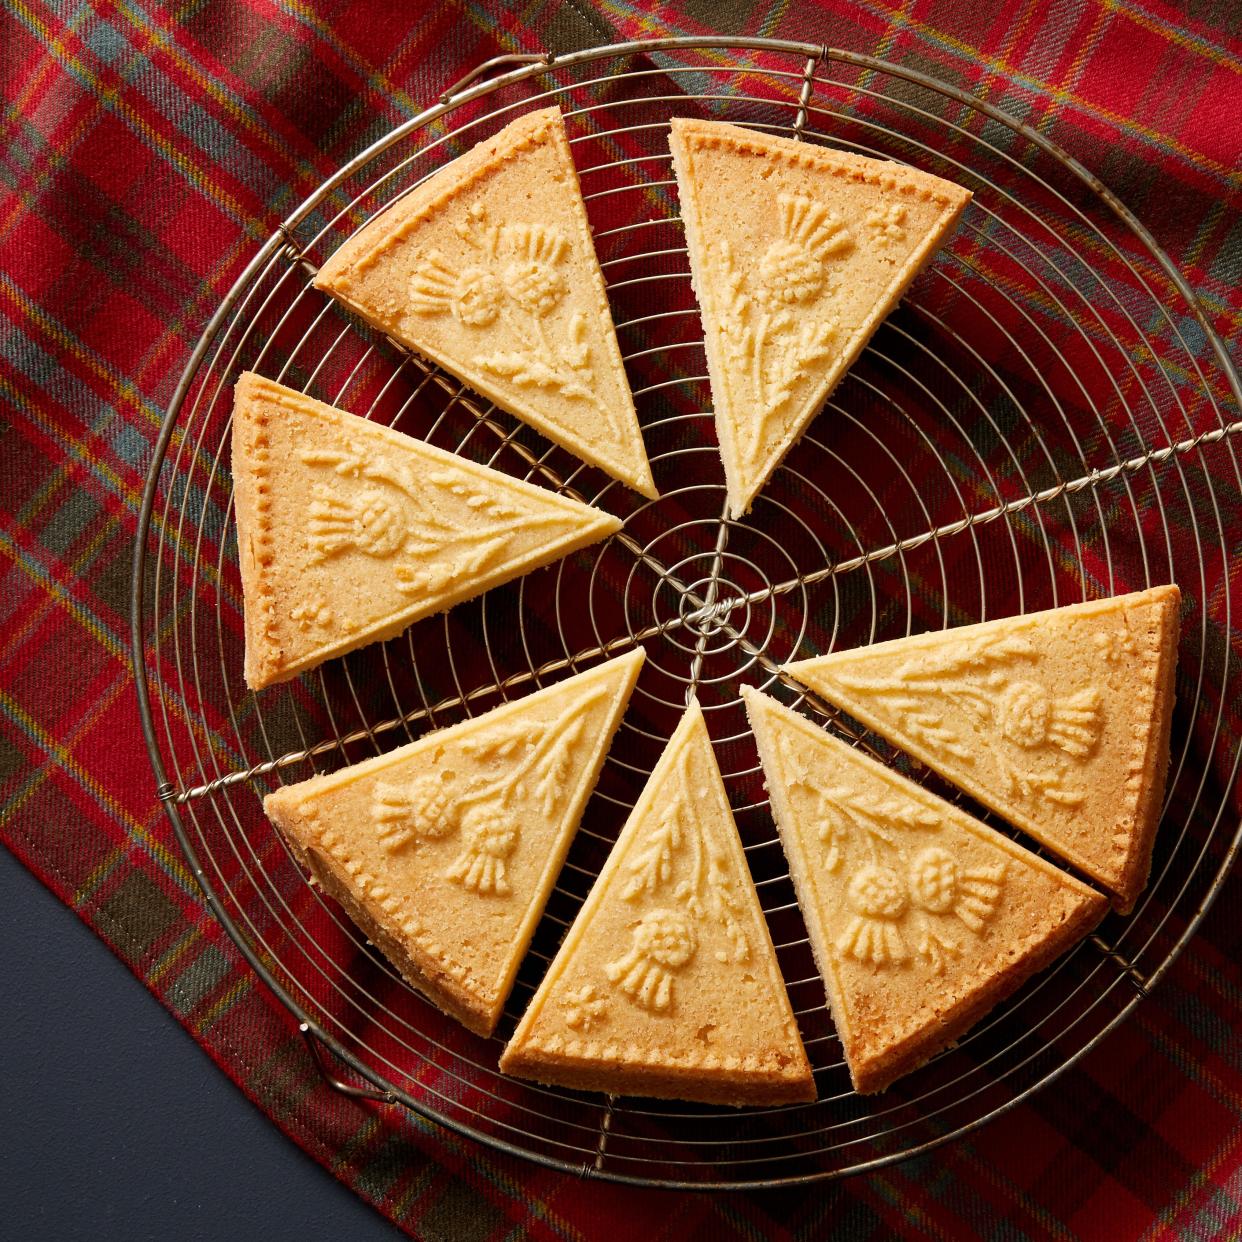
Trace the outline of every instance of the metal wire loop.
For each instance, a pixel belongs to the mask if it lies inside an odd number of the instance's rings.
[[[554,62],[554,57],[545,51],[536,53],[513,53],[498,55],[480,64],[466,74],[440,95],[439,99],[442,104],[447,104],[467,88],[498,69],[506,69],[533,64],[540,64],[550,68]]]
[[[332,1052],[330,1047],[325,1048],[325,1038],[304,1021],[297,1026],[318,1072],[330,1088],[346,1097],[393,1105],[401,1103],[395,1093],[348,1083],[338,1077],[330,1068],[326,1058]]]

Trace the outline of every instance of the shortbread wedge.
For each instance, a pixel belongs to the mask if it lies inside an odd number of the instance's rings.
[[[394,339],[433,362],[572,453],[648,497],[657,495],[623,364],[562,115],[555,106],[524,115],[417,186],[338,249],[318,273],[315,284]]]
[[[595,884],[501,1058],[501,1071],[542,1082],[589,1090],[730,1104],[772,1104],[815,1099],[813,1079],[698,704],[692,704],[667,745]]]
[[[245,618],[245,681],[254,690],[282,681],[343,653],[397,634],[413,623],[618,531],[620,522],[607,513],[508,476],[313,399],[253,373],[245,373],[236,385],[232,432],[232,467]]]
[[[906,166],[717,122],[674,117],[670,137],[695,291],[700,305],[717,430],[732,517],[741,517],[879,326],[947,236],[972,195],[955,184]]]
[[[1181,593],[1171,585],[1122,596],[887,642],[789,664],[786,671],[816,693],[920,760],[1107,888],[1119,913],[1128,913],[1146,885],[1167,772]]]
[[[831,736],[782,704],[748,687],[743,692],[770,793],[772,810],[855,1089],[862,1093],[879,1092],[954,1041],[1000,1001],[1093,928],[1108,910],[1107,898],[938,797]]]
[[[526,697],[349,768],[276,790],[265,799],[264,808],[299,860],[416,988],[473,1032],[486,1036],[494,1029],[641,669],[644,654],[640,649]]]

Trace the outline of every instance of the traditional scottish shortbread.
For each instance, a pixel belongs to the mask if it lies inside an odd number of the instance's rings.
[[[232,434],[232,466],[245,617],[245,679],[253,690],[281,681],[348,651],[395,635],[419,618],[440,611],[615,532],[621,524],[612,516],[339,410],[249,372],[236,386]]]
[[[670,135],[694,286],[701,309],[717,430],[732,516],[740,518],[874,332],[948,234],[971,195],[961,187],[908,167],[716,122],[674,118]]]
[[[1146,884],[1168,764],[1180,597],[1177,586],[1162,586],[1133,594],[906,638],[789,664],[785,671],[824,698],[917,758],[1111,890],[1117,910],[1128,913]]]
[[[657,496],[624,369],[560,109],[549,108],[526,114],[426,180],[345,243],[322,268],[314,283],[394,338],[439,365],[561,446],[649,497]]]
[[[880,1091],[956,1039],[994,1005],[1096,925],[1109,906],[1105,897],[915,784],[831,736],[771,698],[749,688],[743,691],[767,781],[773,812],[855,1088],[862,1093]]]
[[[539,692],[339,772],[280,789],[265,798],[265,810],[301,861],[417,989],[477,1034],[489,1035],[495,1026],[642,666],[641,648]]]
[[[596,882],[499,1062],[504,1072],[573,1088],[734,1104],[761,1104],[814,1099],[814,1083],[700,710],[693,703],[672,736]]]

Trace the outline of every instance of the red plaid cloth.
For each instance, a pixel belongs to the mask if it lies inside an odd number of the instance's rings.
[[[7,845],[110,944],[244,1090],[300,1145],[414,1235],[571,1238],[631,1230],[650,1238],[852,1236],[1225,1236],[1242,1231],[1242,981],[1237,878],[1149,1002],[1061,1082],[981,1132],[930,1155],[832,1189],[683,1197],[582,1182],[500,1156],[402,1113],[347,1101],[322,1084],[284,1010],[256,981],[206,910],[155,802],[127,664],[128,576],[141,487],[161,415],[194,340],[262,238],[325,176],[482,60],[503,50],[564,50],[619,38],[722,32],[784,37],[869,52],[940,77],[1021,117],[1097,170],[1151,229],[1195,287],[1226,342],[1242,327],[1241,57],[1236,6],[1099,0],[1080,5],[1002,4],[989,14],[954,0],[790,6],[729,0],[646,6],[549,0],[510,10],[455,4],[197,5],[179,14],[157,6],[12,2],[3,20],[5,198],[0,206],[0,393],[10,424],[3,440],[4,665],[0,685],[0,820]],[[1235,562],[1218,588],[1238,599]]]

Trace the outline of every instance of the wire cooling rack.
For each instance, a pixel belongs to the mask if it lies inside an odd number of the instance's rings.
[[[1237,755],[1223,726],[1241,698],[1228,567],[1242,540],[1238,375],[1191,290],[1144,228],[1095,177],[1033,129],[946,83],[870,57],[793,42],[675,39],[491,61],[325,182],[262,245],[200,338],[164,422],[144,497],[134,576],[133,648],[140,703],[161,800],[213,910],[264,981],[295,1015],[323,1075],[339,1090],[411,1109],[491,1145],[587,1176],[674,1186],[755,1186],[839,1176],[911,1155],[969,1131],[1055,1078],[1127,1015],[1170,965],[1217,891],[1238,847]],[[788,658],[1174,580],[1184,588],[1185,608],[1169,790],[1150,886],[1131,918],[1113,918],[946,1053],[878,1098],[853,1095],[766,804],[738,688],[756,683],[822,717],[828,713],[777,676]],[[386,750],[643,643],[649,661],[495,1039],[474,1038],[426,1004],[301,872],[260,810],[268,789]],[[499,1076],[496,1059],[693,689],[702,702],[818,1083],[816,1104],[739,1111],[546,1089]],[[242,684],[241,600],[226,450],[232,383],[247,366],[348,409],[618,513],[626,524],[615,538],[287,685],[251,695]],[[743,522],[729,522],[667,145],[667,120],[674,114],[701,114],[910,163],[968,186],[976,195],[955,236],[886,323]],[[564,110],[661,498],[649,503],[587,468],[344,313],[310,286],[316,267],[351,232],[453,157],[529,108],[555,102]],[[820,721],[856,738],[846,719]]]

